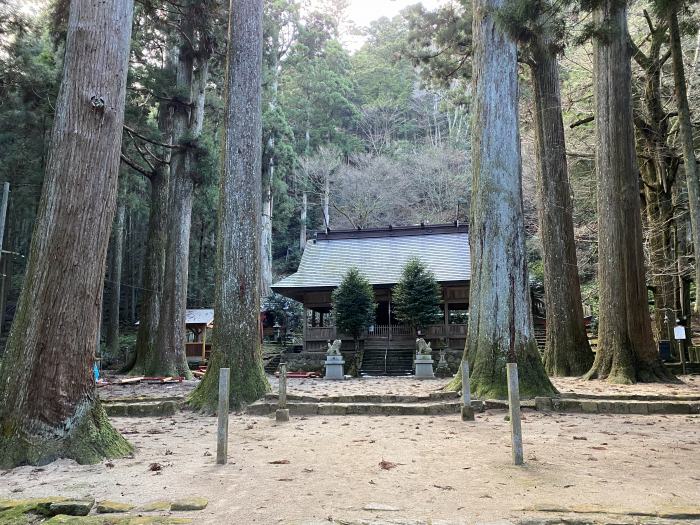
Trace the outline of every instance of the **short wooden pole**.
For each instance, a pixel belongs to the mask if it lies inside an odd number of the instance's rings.
[[[227,464],[228,437],[229,403],[230,368],[220,368],[219,386],[218,415],[217,450],[217,464]]]
[[[512,451],[513,461],[515,465],[523,465],[523,460],[522,433],[521,426],[520,405],[517,363],[507,363],[507,373],[508,391],[510,420],[512,443]]]
[[[280,363],[279,384],[278,408],[282,409],[286,408],[287,396],[287,376],[286,363]]]
[[[462,400],[461,415],[462,421],[475,421],[474,412],[471,403],[470,389],[469,368],[469,364],[467,360],[462,360],[461,364],[462,376]]]
[[[287,401],[287,374],[286,363],[280,363],[279,380],[278,407],[276,411],[275,416],[277,422],[285,422],[289,421],[289,411],[286,407]]]

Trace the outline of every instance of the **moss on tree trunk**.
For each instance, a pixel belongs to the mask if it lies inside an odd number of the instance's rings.
[[[123,457],[134,449],[111,425],[104,410],[98,400],[87,400],[77,405],[75,414],[64,423],[63,428],[44,428],[40,425],[29,431],[22,420],[4,419],[0,431],[0,468],[10,468],[24,464],[43,465],[60,458],[72,459],[81,464],[97,463],[106,458]]]

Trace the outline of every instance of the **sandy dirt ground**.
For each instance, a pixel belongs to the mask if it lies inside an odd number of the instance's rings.
[[[700,498],[700,416],[559,415],[524,411],[523,429],[526,464],[521,467],[512,466],[508,423],[504,419],[505,412],[493,410],[478,415],[475,423],[460,422],[457,416],[387,417],[360,416],[295,418],[282,425],[267,417],[231,416],[228,466],[215,466],[216,419],[189,412],[155,420],[116,418],[112,422],[135,446],[135,456],[85,467],[64,459],[41,468],[23,467],[0,473],[0,498],[64,495],[72,497],[90,496],[134,503],[201,495],[211,500],[206,510],[191,515],[202,524],[233,524],[320,523],[328,519],[423,519],[458,524],[517,518],[534,515],[526,510],[536,505],[598,504],[613,510],[652,512],[671,506],[698,506]],[[159,473],[148,470],[151,463],[163,465]],[[379,466],[382,461],[393,463],[388,470]]]
[[[288,378],[288,393],[320,396],[371,394],[423,395],[440,391],[448,383],[449,379],[420,380],[413,377],[371,377],[359,379],[350,379],[343,381],[326,381],[322,379],[310,379]],[[552,381],[561,393],[574,392],[581,395],[590,394],[602,395],[609,394],[635,394],[652,395],[656,394],[682,396],[700,396],[700,376],[680,376],[682,382],[678,384],[658,384],[614,385],[601,381],[586,381],[574,378],[553,378]],[[198,380],[161,385],[151,385],[144,383],[133,385],[112,385],[98,389],[100,396],[104,399],[145,396],[150,397],[175,396],[184,396],[197,386]],[[273,392],[277,392],[277,379],[273,376],[268,376]]]
[[[272,418],[231,415],[228,466],[215,466],[216,419],[185,411],[172,417],[151,419],[113,418],[114,425],[135,445],[135,456],[86,467],[64,459],[41,468],[24,467],[0,473],[0,499],[56,495],[75,497],[88,496],[140,504],[155,500],[199,495],[211,500],[205,511],[191,515],[197,523],[317,524],[329,520],[421,520],[459,524],[521,518],[538,514],[530,510],[539,505],[563,507],[592,504],[619,511],[653,512],[667,508],[700,505],[700,416],[662,416],[550,414],[524,410],[523,432],[526,463],[522,468],[511,465],[509,428],[504,411],[493,410],[477,415],[475,423],[462,423],[457,416],[395,416],[295,417],[287,424],[276,424]],[[370,394],[424,395],[441,390],[448,380],[417,380],[413,378],[365,378],[338,382],[289,378],[288,393],[320,396]],[[586,394],[700,395],[700,377],[684,376],[683,383],[621,386],[569,378],[553,380],[559,391]],[[102,398],[184,396],[196,386],[197,380],[175,384],[110,386],[98,389]],[[152,472],[151,463],[161,464],[163,470]],[[274,392],[277,386],[275,377],[269,377]]]
[[[551,378],[560,393],[574,392],[581,395],[590,394],[601,395],[618,394],[684,396],[700,396],[700,376],[694,375],[677,376],[681,383],[642,383],[631,385],[616,385],[596,380],[588,381],[577,378]]]

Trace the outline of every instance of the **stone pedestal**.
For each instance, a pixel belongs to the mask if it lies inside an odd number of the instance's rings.
[[[415,375],[416,378],[434,378],[435,376],[433,370],[433,359],[422,359],[418,358],[414,361],[416,370]]]
[[[289,413],[289,409],[281,409],[281,408],[276,410],[275,414],[275,418],[277,422],[288,422],[290,418]]]
[[[327,355],[325,363],[325,379],[340,380],[344,379],[344,361],[342,355]]]

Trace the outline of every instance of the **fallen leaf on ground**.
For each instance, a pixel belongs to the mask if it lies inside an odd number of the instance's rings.
[[[287,459],[281,459],[283,460],[278,460],[270,461],[269,464],[288,464],[291,462]]]
[[[149,466],[149,470],[152,471],[156,472],[162,470],[162,465],[158,463],[151,463]]]
[[[385,470],[390,470],[397,467],[397,464],[389,461],[386,461],[382,459],[379,463],[380,468],[381,468]]]

